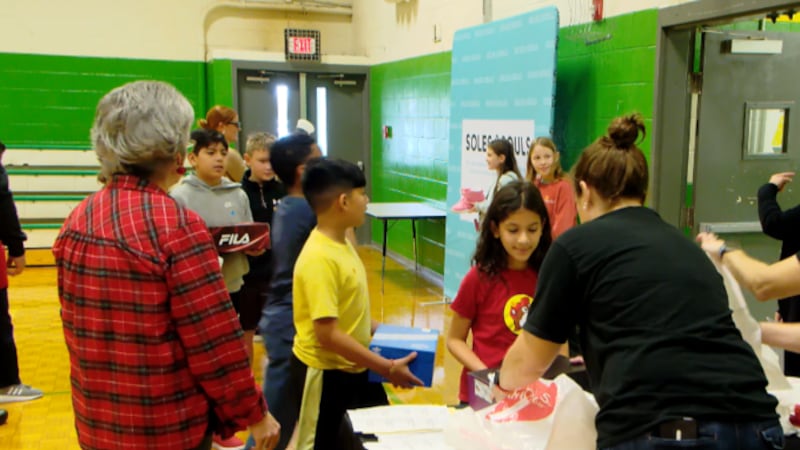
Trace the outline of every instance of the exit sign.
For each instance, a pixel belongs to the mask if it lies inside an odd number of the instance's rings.
[[[316,30],[285,29],[285,55],[287,60],[292,61],[320,61],[320,32]]]

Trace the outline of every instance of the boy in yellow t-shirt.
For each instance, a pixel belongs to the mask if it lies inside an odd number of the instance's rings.
[[[359,167],[346,161],[322,159],[308,163],[302,182],[304,195],[317,216],[318,225],[311,233],[296,262],[293,283],[293,310],[296,333],[294,341],[290,384],[302,387],[302,402],[297,450],[362,448],[345,418],[347,409],[388,404],[385,392],[380,384],[368,382],[366,368],[381,374],[396,386],[407,387],[423,383],[408,370],[408,363],[416,357],[416,352],[395,361],[384,358],[368,350],[371,334],[378,324],[371,320],[365,269],[355,249],[345,237],[347,230],[363,224],[368,200],[365,190],[366,181]]]

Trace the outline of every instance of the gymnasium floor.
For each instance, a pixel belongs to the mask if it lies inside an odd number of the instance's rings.
[[[46,394],[43,398],[32,402],[0,404],[9,414],[8,424],[0,426],[0,450],[53,449],[64,450],[79,449],[73,423],[69,379],[69,363],[60,321],[55,269],[51,267],[29,267],[23,274],[10,280],[9,295],[23,382],[43,390]],[[442,300],[442,289],[392,260],[387,260],[385,287],[382,295],[380,273],[381,261],[380,252],[370,247],[361,247],[359,251],[367,269],[373,317],[385,323],[430,328],[441,330],[449,323],[450,312],[448,307],[441,305],[423,306],[423,302],[434,302]],[[388,390],[391,402],[450,404],[456,403],[460,366],[446,351],[441,338],[437,356],[433,388],[406,391]],[[262,367],[265,357],[262,345],[257,343],[254,368],[259,384],[262,379]]]

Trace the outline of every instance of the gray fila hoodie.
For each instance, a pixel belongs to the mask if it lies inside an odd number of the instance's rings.
[[[170,194],[178,203],[195,212],[203,219],[208,228],[254,222],[246,193],[240,188],[240,184],[231,181],[224,177],[219,185],[210,186],[193,174],[190,174],[171,190]],[[246,255],[241,252],[222,255],[223,260],[222,273],[227,290],[231,293],[238,292],[243,284],[243,276],[250,270]]]

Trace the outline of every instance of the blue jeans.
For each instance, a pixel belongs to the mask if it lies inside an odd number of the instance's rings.
[[[295,332],[291,307],[278,310],[274,309],[265,309],[259,327],[259,332],[262,337],[269,359],[265,372],[263,391],[270,412],[281,426],[280,439],[275,449],[283,450],[287,447],[299,416],[302,397],[302,387],[298,393],[290,382],[290,365],[293,341]],[[254,442],[251,436],[246,444],[246,449],[253,448]]]
[[[679,440],[657,437],[650,434],[630,440],[603,450],[658,450],[681,449],[714,450],[771,450],[784,448],[784,437],[782,429],[778,421],[740,423],[708,422],[699,421],[697,439],[687,439]]]

